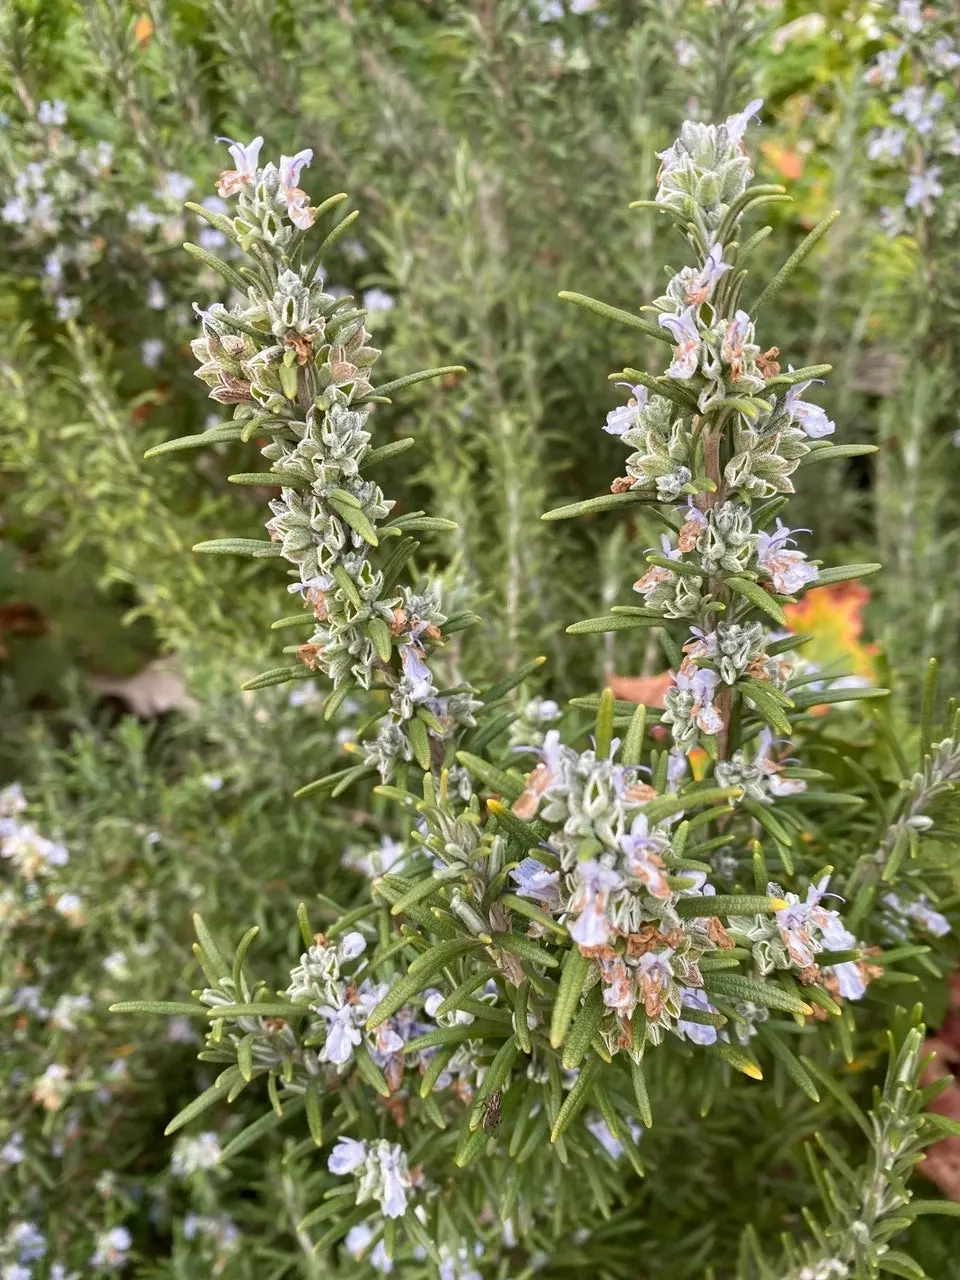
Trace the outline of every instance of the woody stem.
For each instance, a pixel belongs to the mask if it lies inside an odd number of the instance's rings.
[[[707,427],[704,438],[704,458],[706,474],[715,486],[714,491],[706,495],[705,504],[708,508],[718,505],[724,498],[721,471],[721,444],[723,433],[722,422],[716,422]],[[730,731],[733,709],[733,689],[725,685],[714,701],[722,723],[717,736],[717,758],[723,760],[728,757],[730,745]],[[722,598],[724,591],[721,579],[711,578],[708,582],[709,595],[716,600]]]

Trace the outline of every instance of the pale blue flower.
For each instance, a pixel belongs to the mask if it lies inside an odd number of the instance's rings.
[[[758,98],[751,101],[744,110],[729,117],[724,123],[729,141],[735,146],[740,145],[747,128],[754,119],[758,117],[763,105],[763,99]]]
[[[341,1176],[355,1172],[363,1166],[366,1160],[368,1148],[365,1142],[346,1137],[339,1137],[328,1160],[328,1170],[335,1175]]]
[[[758,534],[757,553],[757,564],[770,575],[774,589],[778,594],[793,595],[818,577],[818,570],[807,562],[804,553],[794,549],[787,549],[787,544],[794,542],[793,531],[784,526],[778,517],[776,531],[772,534],[762,531]]]
[[[516,891],[519,896],[528,898],[538,903],[546,910],[551,912],[556,911],[559,906],[559,872],[550,870],[534,858],[528,857],[522,860],[516,868],[511,869],[510,875],[516,886]]]
[[[393,296],[385,290],[375,287],[365,290],[362,296],[362,306],[368,312],[386,312],[392,310],[396,304]]]
[[[64,126],[67,121],[67,108],[66,103],[58,99],[51,101],[46,99],[39,104],[37,118],[40,124],[51,126]]]
[[[147,368],[154,369],[159,365],[165,350],[165,344],[163,340],[158,338],[145,339],[141,344],[141,361]]]
[[[683,1019],[682,1012],[676,1027],[677,1033],[683,1038],[687,1038],[696,1044],[704,1046],[715,1043],[719,1035],[716,1027],[696,1023]],[[702,989],[690,987],[681,987],[680,992],[683,1007],[695,1009],[701,1012],[716,1012]]]
[[[236,167],[232,170],[223,170],[217,183],[217,191],[222,198],[235,195],[247,185],[255,182],[258,172],[258,157],[264,141],[262,136],[257,136],[246,146],[224,137],[217,137],[216,141],[230,143],[228,149]]]
[[[631,395],[626,405],[618,407],[607,414],[606,423],[603,429],[607,433],[618,437],[637,426],[640,416],[648,401],[649,393],[647,387],[639,385],[632,387],[624,383],[618,383],[617,385],[630,387]]]
[[[676,343],[673,362],[666,371],[667,376],[683,380],[693,377],[698,370],[702,339],[697,323],[697,312],[695,307],[690,306],[679,316],[661,315],[658,320],[659,326],[671,333]]]
[[[941,171],[940,166],[932,165],[923,173],[911,175],[907,192],[904,202],[906,208],[910,209],[919,208],[925,216],[930,217],[934,211],[934,201],[944,194],[944,189],[939,180]]]
[[[347,1004],[339,1008],[328,1005],[322,1005],[316,1010],[326,1021],[326,1038],[321,1055],[322,1059],[338,1066],[344,1065],[352,1059],[354,1050],[362,1042],[362,1034],[354,1021],[352,1005]]]
[[[784,400],[784,408],[792,422],[797,423],[809,438],[820,439],[835,432],[835,424],[821,407],[799,399],[803,392],[814,380],[806,380],[792,385],[788,388]]]

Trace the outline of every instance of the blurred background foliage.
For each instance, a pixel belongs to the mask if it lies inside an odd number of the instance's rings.
[[[638,635],[564,638],[565,624],[623,599],[659,529],[644,517],[613,538],[602,516],[574,527],[540,523],[541,511],[606,491],[621,455],[598,427],[621,396],[607,372],[661,358],[625,333],[556,299],[571,288],[632,311],[661,291],[657,265],[671,255],[658,218],[627,203],[652,191],[657,158],[685,118],[717,119],[763,96],[760,181],[788,181],[796,203],[774,207],[756,273],[767,278],[831,207],[844,214],[816,255],[790,282],[760,332],[785,365],[833,364],[827,402],[839,441],[870,440],[881,449],[801,484],[797,507],[824,562],[884,560],[886,571],[864,587],[812,591],[791,625],[815,633],[815,661],[861,678],[889,672],[903,709],[916,702],[919,660],[936,653],[951,689],[960,673],[956,400],[960,352],[955,236],[930,218],[921,233],[887,234],[881,210],[903,201],[899,175],[871,162],[865,140],[889,119],[883,98],[865,82],[866,67],[888,40],[884,4],[652,0],[9,0],[0,14],[0,397],[0,783],[23,782],[37,827],[71,850],[63,884],[90,906],[79,935],[48,910],[7,931],[0,1002],[12,1015],[0,1145],[22,1131],[34,1156],[12,1169],[26,1204],[46,1202],[60,1257],[83,1269],[97,1235],[134,1218],[142,1277],[327,1275],[295,1230],[304,1180],[279,1143],[230,1182],[217,1171],[173,1176],[161,1127],[198,1086],[193,1051],[169,1025],[150,1026],[134,1047],[94,1007],[135,995],[149,971],[153,995],[174,997],[190,986],[189,912],[201,903],[212,924],[260,923],[264,959],[290,950],[291,904],[318,890],[335,894],[343,848],[389,836],[378,802],[290,805],[290,791],[350,750],[350,731],[325,724],[311,700],[268,691],[242,698],[236,686],[261,665],[264,628],[277,613],[279,584],[269,565],[193,559],[190,544],[221,530],[256,537],[265,491],[229,486],[226,475],[256,467],[255,443],[144,465],[144,449],[211,424],[210,403],[191,372],[192,302],[218,289],[179,248],[185,238],[216,246],[216,234],[181,206],[210,196],[223,155],[214,138],[266,136],[268,153],[314,148],[308,186],[315,200],[344,189],[361,216],[330,257],[330,280],[367,306],[386,380],[428,365],[464,364],[467,375],[420,387],[376,413],[380,440],[417,434],[403,506],[457,519],[459,532],[429,548],[451,597],[482,612],[486,625],[464,635],[463,666],[478,683],[540,652],[549,656],[543,691],[561,702],[610,678],[655,677],[664,659]],[[785,1202],[799,1216],[807,1191],[793,1173],[801,1142],[823,1118],[801,1097],[779,1118],[792,1150],[757,1184],[762,1152],[743,1165],[726,1160],[736,1133],[770,1126],[744,1088],[712,1119],[716,1141],[696,1168],[682,1106],[663,1123],[705,1225],[701,1240],[660,1238],[657,1275],[728,1274],[747,1217],[775,1237]],[[48,1031],[22,988],[88,996],[74,1031]],[[49,1111],[31,1093],[51,1056],[71,1064],[71,1093]],[[918,1226],[915,1251],[934,1276],[948,1276],[949,1232]],[[617,1214],[601,1230],[609,1276],[634,1274]],[[664,1188],[648,1184],[630,1210],[670,1216]],[[226,1215],[242,1217],[256,1247],[238,1251]],[[555,1273],[579,1266],[574,1246]],[[875,749],[865,724],[856,749]]]

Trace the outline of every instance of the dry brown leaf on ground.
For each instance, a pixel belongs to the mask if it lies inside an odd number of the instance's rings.
[[[106,697],[113,697],[124,703],[132,713],[142,719],[153,719],[174,710],[191,711],[198,705],[189,695],[177,660],[175,656],[156,659],[148,663],[138,672],[128,678],[88,677],[87,684],[92,691]]]
[[[930,1104],[929,1110],[954,1121],[960,1122],[960,1019],[960,974],[955,974],[951,981],[951,1002],[952,1010],[937,1033],[927,1038],[926,1049],[935,1055],[924,1072],[921,1082],[925,1085],[948,1076],[952,1077],[950,1085]],[[947,1136],[927,1149],[926,1158],[919,1166],[920,1171],[933,1181],[947,1198],[960,1202],[960,1137]]]

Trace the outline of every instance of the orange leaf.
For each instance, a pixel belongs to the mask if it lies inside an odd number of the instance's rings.
[[[804,169],[804,159],[797,151],[770,141],[761,144],[760,148],[765,157],[781,176],[791,181],[797,181],[802,177]]]
[[[134,27],[134,37],[141,48],[147,47],[154,31],[154,23],[148,15],[141,15],[136,21]]]
[[[607,683],[617,699],[644,705],[657,709],[664,708],[664,696],[667,690],[673,683],[673,677],[670,672],[663,672],[656,675],[644,677],[632,677],[612,675],[608,677]]]

